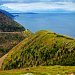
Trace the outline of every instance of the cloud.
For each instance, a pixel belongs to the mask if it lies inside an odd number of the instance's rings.
[[[8,8],[5,10],[9,9],[16,11],[23,12],[49,12],[58,10],[59,12],[59,10],[64,11],[66,11],[75,12],[75,3],[69,3],[71,2],[68,3],[64,2],[66,3],[59,2],[51,3],[47,2],[49,3],[39,2],[37,3],[9,3],[1,5],[1,7],[3,7]],[[12,11],[10,11],[10,12],[11,12]],[[9,11],[9,10],[8,10],[8,11]]]

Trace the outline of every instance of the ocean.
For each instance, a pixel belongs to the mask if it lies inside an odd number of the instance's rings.
[[[12,14],[17,16],[14,17],[14,20],[21,24],[27,29],[31,30],[32,32],[36,32],[40,30],[47,30],[55,32],[61,34],[69,36],[75,38],[75,13],[38,13],[40,14],[34,13],[21,13],[17,14]]]

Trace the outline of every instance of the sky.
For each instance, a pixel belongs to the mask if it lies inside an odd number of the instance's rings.
[[[15,12],[13,13],[18,12],[39,12],[37,13],[44,12],[58,12],[56,11],[63,12],[75,12],[75,1],[74,3],[75,0],[0,0],[1,6],[0,4],[0,9],[5,10],[11,13]],[[64,1],[65,1],[65,2],[61,2]],[[58,1],[59,1],[59,2],[58,3]],[[68,2],[68,1],[69,1],[70,2]],[[1,2],[2,2],[2,3],[1,4]],[[3,4],[3,2],[4,2],[4,3]],[[13,3],[14,2],[16,3]],[[66,1],[67,1],[67,2],[66,2]]]
[[[75,2],[75,0],[0,0],[0,2],[51,2],[49,1],[54,2],[61,1],[59,2],[65,1],[70,2],[68,1],[73,2]]]
[[[54,12],[58,12],[56,11],[63,12],[75,12],[75,3],[54,3],[56,2],[52,3],[46,3],[41,2],[37,3],[7,3],[0,6],[0,8],[7,11],[11,13],[13,13],[18,12],[16,13],[21,12],[32,12],[36,13],[49,12],[47,13]]]

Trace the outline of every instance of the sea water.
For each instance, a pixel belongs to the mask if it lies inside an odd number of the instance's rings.
[[[41,30],[48,30],[61,34],[69,36],[75,38],[75,13],[38,13],[40,14],[34,13],[36,14],[32,13],[21,13],[17,14],[13,14],[16,15],[14,19],[16,21],[21,24],[27,29],[32,30],[30,31],[35,32]]]

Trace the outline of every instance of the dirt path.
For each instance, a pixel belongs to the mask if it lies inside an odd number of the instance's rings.
[[[4,56],[0,58],[0,70],[2,65],[2,64],[7,55],[6,53]]]

